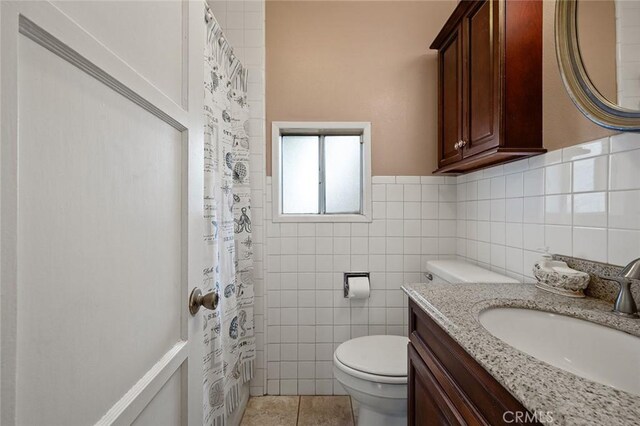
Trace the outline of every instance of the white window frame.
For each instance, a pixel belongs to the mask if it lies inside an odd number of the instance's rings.
[[[371,222],[372,218],[371,195],[371,122],[272,122],[272,188],[273,222]],[[281,135],[289,133],[307,133],[311,134],[324,133],[336,133],[340,131],[351,132],[357,131],[362,133],[362,141],[363,145],[362,156],[362,214],[282,214],[282,201],[281,162]]]

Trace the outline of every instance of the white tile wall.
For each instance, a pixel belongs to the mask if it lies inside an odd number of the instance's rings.
[[[617,51],[618,95],[618,103],[625,107],[636,110],[640,109],[640,4],[636,2],[624,0],[616,0]]]
[[[372,178],[373,221],[369,223],[275,223],[271,222],[270,178],[267,178],[266,230],[267,238],[267,324],[267,393],[272,394],[343,394],[345,390],[333,379],[332,366],[333,351],[341,343],[353,337],[377,334],[407,334],[407,301],[399,287],[404,283],[420,281],[426,259],[455,256],[455,242],[457,223],[456,178],[399,176],[377,176]],[[343,297],[343,273],[349,271],[370,271],[371,294],[369,299],[349,301]]]
[[[254,320],[257,346],[254,378],[250,383],[250,395],[263,395],[266,391],[267,364],[265,350],[266,330],[265,299],[265,266],[264,258],[266,250],[265,243],[264,217],[265,193],[265,88],[264,84],[265,68],[265,39],[264,24],[265,10],[264,0],[232,0],[228,1],[208,1],[210,8],[237,56],[249,70],[248,99],[250,106],[250,136],[251,152],[250,165],[251,171],[254,262],[255,296]]]
[[[473,262],[523,281],[532,281],[532,265],[539,258],[542,247],[550,247],[550,252],[620,265],[640,256],[640,135],[627,133],[574,146],[528,159],[458,177],[457,230],[457,255]]]

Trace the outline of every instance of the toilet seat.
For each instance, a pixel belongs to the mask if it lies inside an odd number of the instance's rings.
[[[367,373],[357,370],[351,368],[345,365],[338,360],[334,354],[334,366],[338,369],[342,371],[350,376],[363,380],[376,383],[383,384],[407,384],[407,376],[388,376],[378,375]]]
[[[405,336],[365,336],[349,340],[341,344],[334,353],[334,363],[337,368],[353,377],[378,383],[395,384],[407,384],[407,345],[409,341]]]

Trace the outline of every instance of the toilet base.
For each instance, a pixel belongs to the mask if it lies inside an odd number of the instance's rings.
[[[406,349],[409,341],[406,337],[396,336],[369,336],[349,340],[337,348],[334,354],[334,376],[344,389],[358,405],[358,426],[405,426],[407,422],[407,400],[408,392],[406,366],[403,362],[407,358]],[[375,346],[370,343],[366,354],[362,353],[357,360],[369,359],[370,365],[368,369],[364,371],[355,369],[341,362],[338,354],[344,345],[351,345],[350,350],[357,353],[360,348],[352,346],[363,339],[374,339]],[[371,363],[372,353],[385,349],[390,350],[390,345],[396,349],[393,359],[389,357],[385,358],[384,362],[391,366],[396,365],[395,375],[373,374],[374,371],[388,372],[390,368],[384,368],[382,361]],[[398,367],[398,362],[403,364]]]
[[[360,403],[358,410],[357,426],[407,426],[407,418],[406,413],[398,413],[394,414],[382,413],[365,405]]]
[[[396,384],[380,383],[361,379],[350,375],[335,366],[334,367],[334,376],[353,400],[358,403],[358,425],[363,426],[405,426],[407,423],[407,383],[402,383]]]

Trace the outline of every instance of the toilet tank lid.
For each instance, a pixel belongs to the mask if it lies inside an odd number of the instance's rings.
[[[402,336],[382,335],[360,337],[349,340],[339,345],[335,352],[335,356],[339,362],[353,369],[370,374],[381,376],[391,376],[398,377],[407,376],[407,345],[409,341],[407,337]]]
[[[427,270],[432,273],[451,283],[518,283],[519,281],[506,276],[469,263],[464,261],[456,260],[431,260],[426,263]]]

